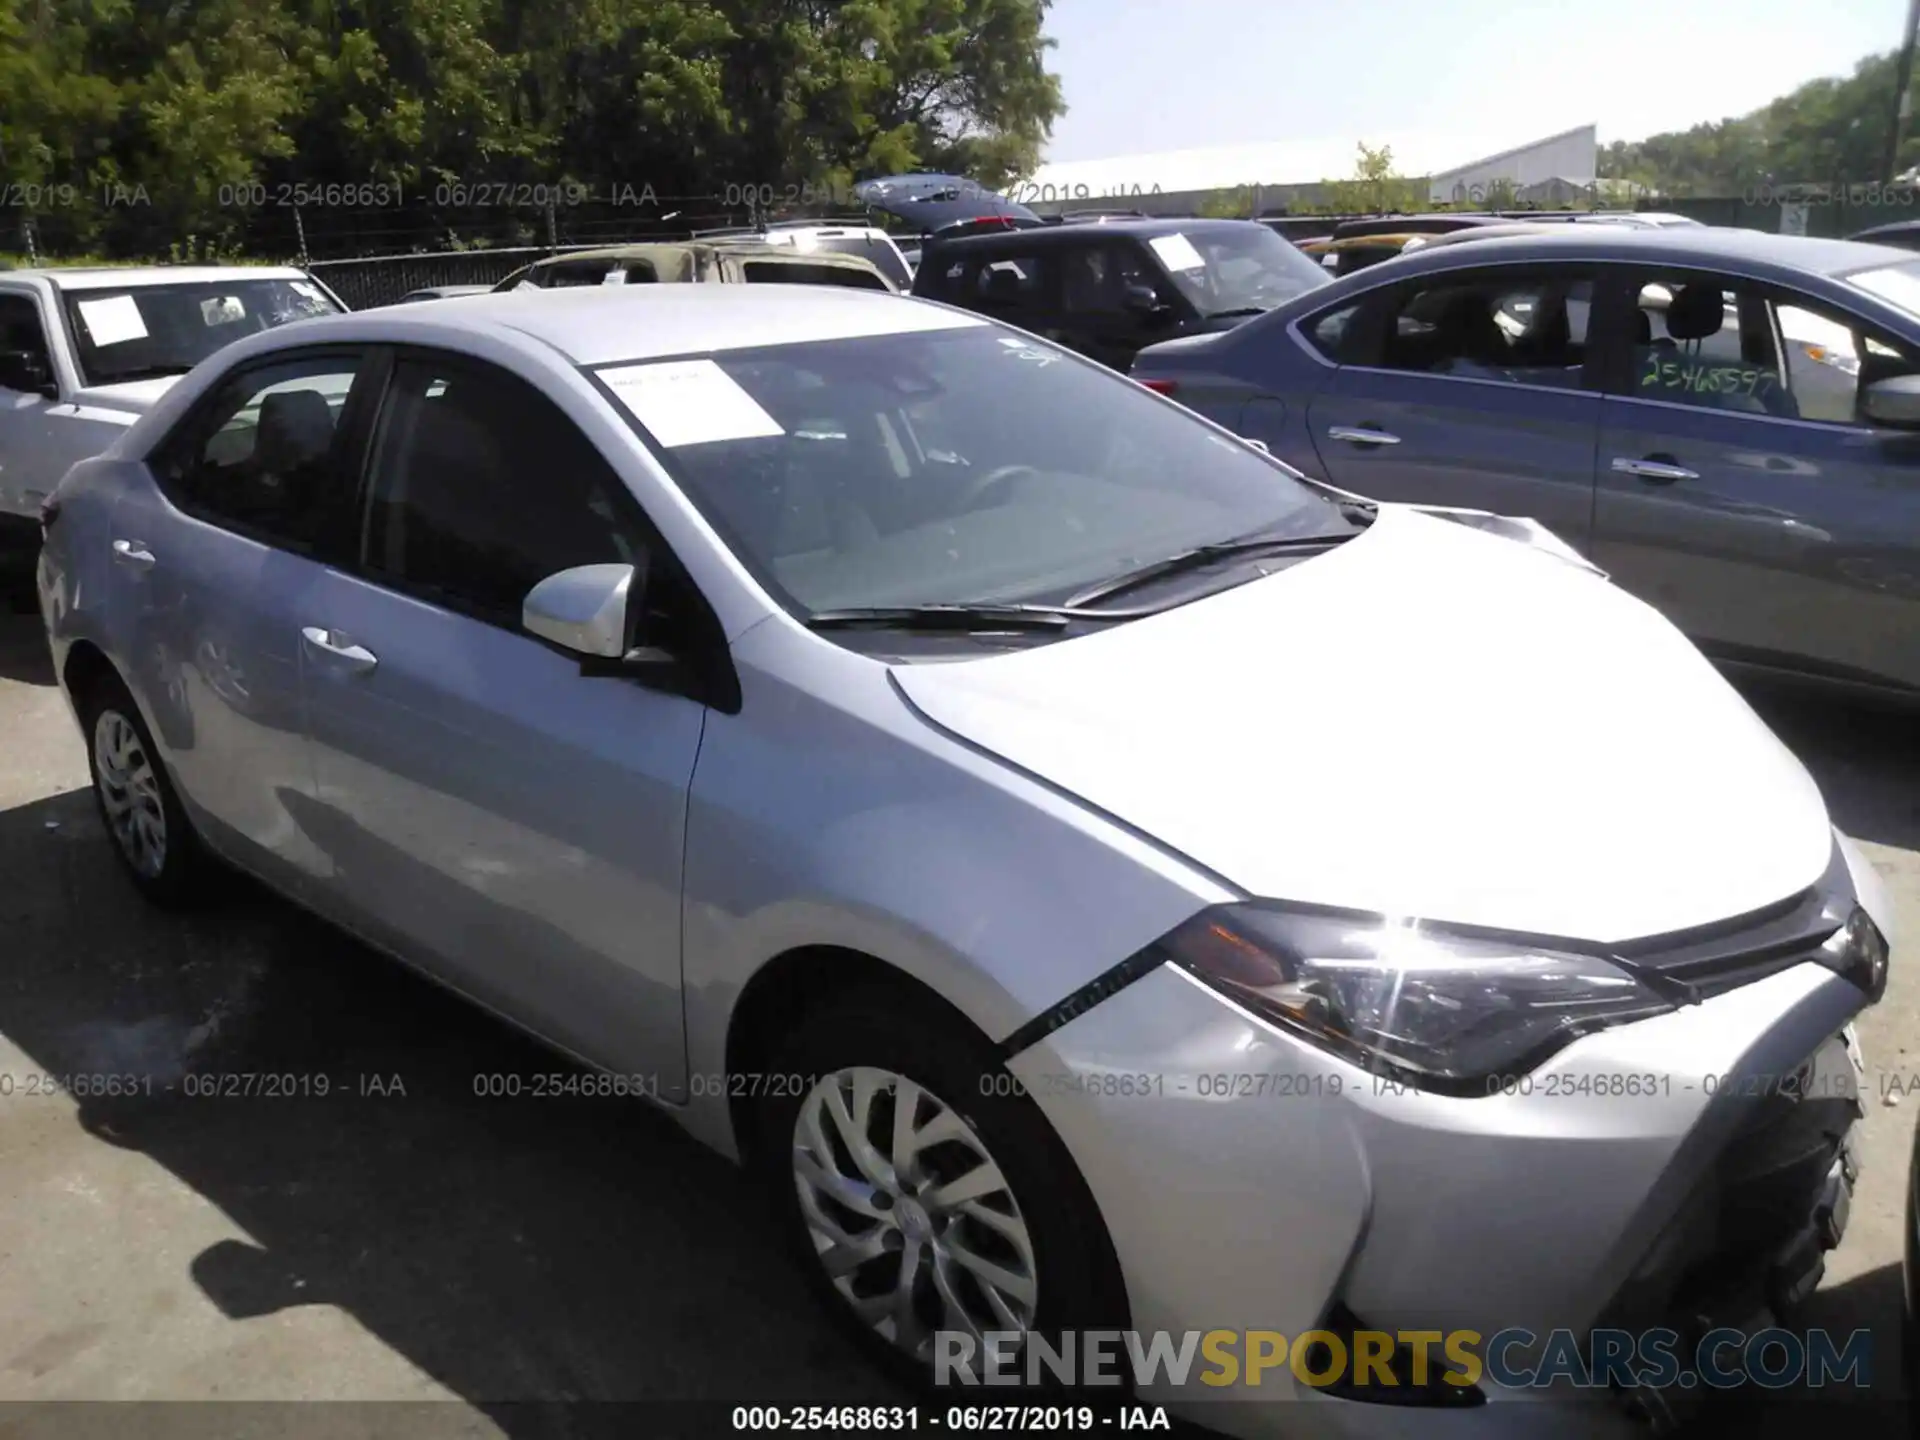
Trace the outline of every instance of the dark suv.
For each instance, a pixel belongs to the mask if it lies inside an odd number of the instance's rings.
[[[923,250],[912,293],[970,309],[1042,335],[1123,372],[1141,347],[1181,336],[1227,329],[1328,281],[1326,272],[1266,226],[1251,221],[1196,219],[1106,220],[972,235],[952,240],[930,239]]]

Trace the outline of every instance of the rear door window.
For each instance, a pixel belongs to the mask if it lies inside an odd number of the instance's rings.
[[[1047,261],[1038,254],[997,254],[981,261],[970,278],[966,300],[969,306],[985,313],[1011,318],[1046,308],[1048,302],[1049,278]]]
[[[1593,280],[1586,275],[1521,276],[1484,273],[1403,291],[1385,335],[1380,367],[1435,375],[1562,388],[1579,388],[1583,381]]]
[[[363,352],[331,352],[249,368],[221,383],[210,401],[161,446],[154,467],[164,493],[180,509],[204,521],[288,550],[311,554],[328,547],[350,523],[353,483],[342,453],[341,422],[354,381],[363,368]]]

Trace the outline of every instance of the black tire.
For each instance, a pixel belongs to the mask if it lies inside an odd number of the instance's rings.
[[[114,853],[135,886],[150,903],[165,909],[187,909],[206,897],[211,862],[180,801],[143,716],[123,682],[117,676],[103,675],[90,681],[76,700],[86,747],[96,808]],[[102,727],[115,721],[130,728],[139,759],[152,779],[150,796],[131,796],[134,807],[157,811],[163,839],[163,860],[154,868],[135,857],[138,847],[115,817],[119,797],[127,788],[113,785],[102,760]]]
[[[931,1387],[936,1379],[931,1364],[916,1359],[864,1321],[833,1283],[820,1260],[799,1197],[794,1165],[796,1125],[814,1081],[853,1066],[874,1067],[911,1080],[962,1118],[1004,1176],[1030,1237],[1038,1299],[1028,1328],[1059,1348],[1061,1333],[1122,1329],[1128,1325],[1125,1290],[1112,1246],[1095,1202],[1065,1146],[1033,1100],[1012,1086],[1010,1074],[991,1046],[958,1015],[884,985],[847,995],[799,1018],[793,1032],[768,1065],[756,1106],[754,1163],[773,1202],[787,1246],[823,1305],[880,1364],[911,1386]],[[1124,1388],[1108,1384],[1092,1397],[1109,1401],[1125,1398]],[[878,1108],[892,1101],[876,1100],[876,1132],[887,1133]]]

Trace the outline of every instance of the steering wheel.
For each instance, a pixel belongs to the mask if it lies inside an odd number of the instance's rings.
[[[1027,476],[1034,476],[1039,473],[1034,466],[1022,463],[1012,463],[995,467],[966,485],[956,502],[956,509],[963,513],[980,507],[980,502],[988,493],[1007,485],[1010,481]]]

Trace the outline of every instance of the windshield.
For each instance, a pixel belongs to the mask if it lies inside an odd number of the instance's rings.
[[[1326,270],[1265,226],[1249,224],[1242,226],[1218,226],[1151,236],[1144,242],[1181,291],[1203,315],[1271,308],[1330,282]]]
[[[1850,284],[1896,307],[1915,319],[1920,319],[1920,260],[1887,266],[1854,273],[1844,277]]]
[[[887,291],[892,289],[881,276],[866,268],[786,260],[749,260],[742,266],[746,283],[777,283],[829,285]]]
[[[886,240],[876,236],[840,236],[836,237],[815,237],[811,243],[797,248],[854,256],[867,259],[901,290],[910,288],[912,277],[897,250]]]
[[[109,384],[183,373],[224,346],[246,336],[294,320],[339,312],[339,308],[320,287],[308,280],[273,278],[77,290],[65,294],[65,307],[84,384]]]
[[[971,318],[941,316],[922,331],[720,353],[708,358],[602,367],[595,372],[635,417],[687,494],[751,570],[785,604],[806,612],[852,607],[1030,601],[1062,596],[1192,546],[1264,531],[1317,535],[1345,528],[1335,504],[1275,462],[1101,367]]]

